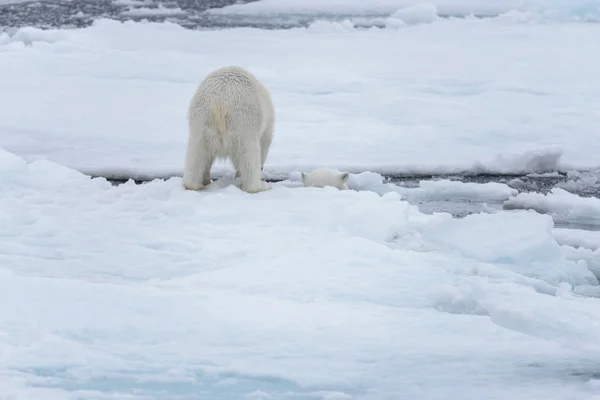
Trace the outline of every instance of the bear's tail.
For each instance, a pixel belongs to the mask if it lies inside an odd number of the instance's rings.
[[[211,108],[211,112],[215,130],[217,134],[222,140],[226,137],[227,129],[228,105],[224,102],[213,103]]]

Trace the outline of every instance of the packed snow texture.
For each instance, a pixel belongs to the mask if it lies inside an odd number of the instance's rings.
[[[275,138],[265,168],[265,177],[285,177],[290,173],[326,166],[353,172],[369,171],[390,174],[485,172],[490,173],[523,173],[598,166],[600,142],[600,79],[599,24],[521,23],[519,19],[505,16],[491,19],[435,20],[431,23],[383,28],[356,29],[351,21],[336,23],[322,21],[307,28],[273,31],[246,28],[215,31],[190,31],[176,25],[99,20],[87,29],[59,30],[20,29],[13,36],[0,35],[0,88],[11,95],[0,97],[0,145],[28,160],[45,158],[82,171],[104,175],[142,177],[181,175],[187,135],[187,105],[198,84],[212,69],[231,64],[241,65],[255,74],[270,89],[276,108]],[[218,164],[214,176],[233,172],[229,164]]]
[[[273,190],[249,196],[222,178],[202,192],[184,191],[179,177],[135,186],[132,182],[115,187],[102,178],[93,178],[43,159],[28,164],[15,155],[0,150],[0,356],[1,396],[15,400],[110,399],[369,399],[408,398],[447,399],[448,392],[461,399],[597,399],[600,324],[600,299],[581,295],[595,295],[599,283],[586,262],[565,251],[553,238],[552,218],[529,211],[509,211],[471,216],[457,221],[447,214],[424,215],[393,192],[382,196],[369,191],[305,188],[276,182]],[[378,183],[373,176],[362,178],[362,184]]]

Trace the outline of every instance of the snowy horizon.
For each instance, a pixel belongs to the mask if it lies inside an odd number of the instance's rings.
[[[360,0],[313,1],[263,0],[208,11],[220,18],[288,18],[314,13],[305,25],[280,30],[257,27],[189,30],[173,22],[118,21],[101,17],[85,28],[53,29],[29,26],[0,33],[0,308],[0,400],[448,400],[598,400],[600,392],[600,56],[600,1],[380,0],[368,11]],[[197,86],[210,70],[233,64],[249,69],[269,88],[275,107],[275,135],[263,176],[278,181],[267,191],[251,195],[238,189],[228,162],[215,165],[212,184],[198,192],[183,190],[181,178],[187,135],[186,109]],[[347,190],[303,188],[299,173],[324,165],[351,172]],[[164,15],[186,19],[186,4],[118,0],[131,17]],[[517,175],[490,182],[468,181],[475,174]],[[386,175],[421,176],[446,175],[443,179],[386,180]],[[144,184],[109,182],[118,177],[148,179]],[[451,12],[494,16],[440,18]]]
[[[372,170],[384,174],[445,174],[466,173],[515,174],[600,169],[596,149],[600,147],[598,108],[600,54],[594,51],[600,24],[564,24],[525,22],[509,17],[481,20],[437,20],[405,26],[392,16],[388,28],[357,29],[349,22],[314,22],[310,27],[277,31],[248,28],[194,32],[169,23],[143,23],[97,20],[90,28],[66,30],[19,29],[12,35],[0,35],[5,88],[12,94],[0,101],[0,145],[30,160],[42,157],[94,175],[125,172],[131,176],[180,175],[185,142],[187,102],[202,78],[213,69],[230,64],[243,65],[266,83],[276,103],[276,131],[271,154],[265,167],[267,174],[277,175],[326,165],[357,172]],[[276,54],[289,47],[295,50],[273,63],[265,54]],[[30,119],[30,109],[49,110],[38,118]],[[160,145],[160,163],[152,151]],[[144,112],[124,112],[134,105]],[[59,103],[52,98],[58,90],[62,95]],[[33,65],[46,65],[44,70],[31,70]]]
[[[455,0],[379,0],[375,2],[368,3],[358,0],[332,0],[325,2],[318,0],[259,0],[246,3],[241,3],[215,8],[208,12],[229,15],[311,14],[350,14],[363,15],[392,14],[399,10],[431,8],[441,15],[456,16],[476,15],[485,16],[495,16],[513,12],[532,13],[553,18],[590,18],[597,22],[600,15],[600,1],[596,0]]]

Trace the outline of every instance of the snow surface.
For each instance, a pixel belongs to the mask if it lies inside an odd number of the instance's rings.
[[[592,250],[596,250],[600,249],[600,231],[588,231],[577,229],[555,228],[554,231],[554,237],[558,243],[576,247],[583,247]]]
[[[461,399],[597,399],[600,322],[600,299],[593,297],[599,282],[583,262],[554,240],[551,217],[528,211],[505,211],[454,219],[447,214],[424,215],[393,192],[382,196],[369,191],[304,188],[277,182],[271,191],[249,196],[223,178],[202,192],[184,191],[179,177],[134,186],[132,182],[115,187],[102,178],[93,178],[43,159],[29,164],[14,154],[0,151],[0,383],[3,398],[20,400],[105,399],[375,399],[408,398],[447,399],[448,392]],[[377,181],[363,176],[362,183]]]
[[[272,92],[276,108],[276,135],[265,169],[266,176],[285,177],[291,172],[325,166],[353,172],[369,171],[388,174],[484,172],[495,173],[551,172],[562,169],[598,167],[600,90],[598,41],[600,24],[524,21],[507,15],[492,19],[436,20],[432,23],[384,28],[356,29],[350,20],[343,23],[321,21],[306,28],[277,31],[244,28],[215,31],[190,31],[176,25],[99,20],[86,29],[60,30],[19,29],[13,36],[0,35],[0,88],[9,95],[0,97],[0,145],[30,161],[43,158],[89,173],[143,177],[181,175],[187,135],[186,113],[190,97],[207,72],[224,65],[239,64],[253,71]],[[216,166],[215,175],[232,171],[228,164]]]
[[[576,229],[554,228],[553,234],[558,243],[575,247],[581,247],[589,249],[593,251],[600,249],[600,231],[589,231]]]
[[[600,225],[600,199],[578,197],[557,187],[548,195],[520,193],[503,183],[474,184],[444,180],[419,182],[416,188],[387,183],[379,173],[483,172],[544,174],[577,167],[598,167],[600,82],[599,25],[576,22],[597,3],[547,2],[546,12],[529,1],[522,10],[486,20],[437,18],[443,5],[468,3],[434,1],[435,8],[412,1],[405,10],[392,9],[383,28],[357,29],[353,21],[317,21],[309,27],[275,32],[256,29],[189,31],[175,25],[98,20],[90,28],[71,30],[19,29],[14,35],[0,34],[0,205],[0,400],[276,399],[313,400],[459,399],[464,400],[598,400],[600,391],[600,253],[595,234],[554,228],[553,219]],[[229,63],[248,67],[270,88],[277,108],[276,136],[266,167],[266,175],[285,179],[269,191],[251,195],[239,190],[228,176],[201,192],[184,191],[179,177],[136,185],[131,181],[117,187],[77,171],[143,177],[181,173],[186,139],[186,106],[198,83],[210,70]],[[532,208],[536,210],[496,210],[459,219],[445,213],[424,214],[406,201],[448,200],[504,203],[505,208]],[[327,165],[352,172],[349,191],[300,187],[299,171]],[[572,172],[565,188],[595,186],[593,173]],[[232,171],[220,165],[216,175]],[[485,2],[490,7],[508,3]]]
[[[379,174],[367,171],[359,174],[351,174],[347,182],[350,189],[355,190],[366,190],[381,194],[392,192],[400,193],[404,199],[410,198],[414,200],[425,199],[434,201],[451,199],[459,201],[473,201],[477,202],[494,201],[504,201],[518,194],[518,190],[511,188],[505,184],[493,182],[483,183],[483,184],[444,179],[436,180],[420,180],[418,187],[404,186],[404,181],[397,184],[385,182],[384,178]],[[289,179],[283,182],[288,186],[301,186],[301,174],[297,172],[290,174]]]
[[[513,11],[540,13],[551,17],[568,15],[572,17],[597,19],[600,15],[600,0],[594,0],[378,0],[374,2],[369,2],[362,0],[331,0],[327,1],[315,0],[260,0],[244,4],[237,4],[210,10],[211,13],[222,14],[254,15],[259,14],[342,14],[374,15],[391,14],[401,9],[424,10],[423,6],[436,9],[438,14],[459,16],[471,14],[480,15],[496,15]]]
[[[529,209],[534,210],[540,213],[551,214],[556,222],[561,222],[566,221],[582,225],[600,226],[600,198],[592,197],[582,197],[560,188],[553,188],[548,194],[534,193],[520,193],[516,196],[509,199],[504,202],[504,207],[511,210],[518,209]]]
[[[408,188],[397,190],[402,194],[409,198],[425,199],[430,201],[435,200],[452,199],[457,200],[481,202],[490,201],[501,201],[506,200],[518,194],[518,190],[511,188],[505,184],[492,182],[481,184],[475,183],[445,180],[439,180],[437,181],[419,181],[419,187],[414,189]]]

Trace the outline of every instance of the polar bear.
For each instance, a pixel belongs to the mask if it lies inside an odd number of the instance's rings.
[[[254,193],[270,189],[271,185],[261,179],[261,174],[273,138],[274,120],[274,108],[269,91],[256,77],[246,70],[237,66],[226,66],[211,72],[199,85],[190,102],[188,114],[188,139],[183,178],[183,186],[189,190],[199,190],[211,183],[210,170],[216,158],[231,159],[236,171],[236,178],[241,177],[241,189],[249,193]]]
[[[341,172],[333,169],[325,168],[318,168],[307,174],[303,172],[301,175],[304,187],[318,187],[322,188],[326,186],[332,186],[340,190],[348,190],[347,181],[349,177],[349,172]]]

